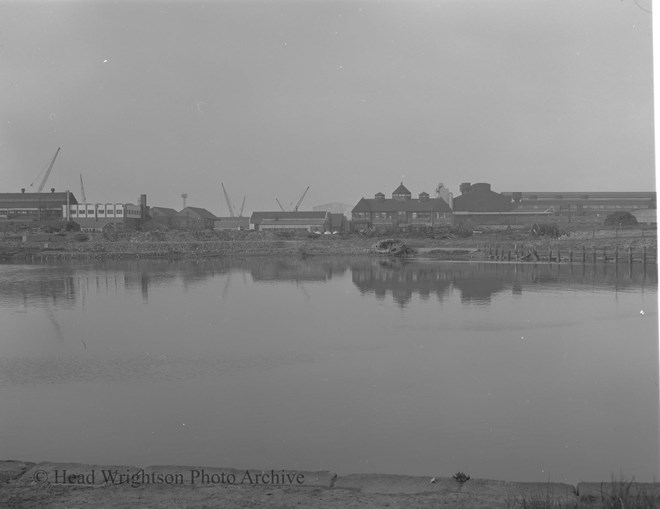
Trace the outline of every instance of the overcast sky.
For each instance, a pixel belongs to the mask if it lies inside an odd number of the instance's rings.
[[[494,191],[543,191],[654,190],[651,0],[547,0],[244,1],[142,2],[0,2],[0,110],[2,114],[0,157],[1,192],[15,192],[28,187],[62,147],[47,186],[80,194],[79,174],[83,175],[88,202],[135,202],[139,194],[147,193],[149,204],[181,209],[181,193],[188,193],[188,205],[204,207],[219,215],[228,215],[220,183],[224,182],[236,207],[246,195],[246,210],[278,210],[275,198],[294,205],[306,187],[311,186],[300,210],[328,202],[354,203],[379,191],[389,195],[402,180],[414,195],[443,183],[457,196],[460,182],[491,182]]]

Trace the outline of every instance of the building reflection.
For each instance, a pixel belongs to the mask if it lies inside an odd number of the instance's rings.
[[[634,288],[657,287],[657,266],[600,264],[594,265],[472,263],[437,263],[425,261],[387,260],[367,260],[351,265],[352,281],[362,294],[372,294],[379,299],[385,299],[389,294],[397,305],[405,308],[416,294],[422,300],[427,300],[432,293],[440,303],[448,293],[460,292],[460,301],[465,304],[488,305],[498,293],[509,292],[514,295],[521,295],[525,292],[546,290],[553,287],[570,288],[590,287],[596,289],[623,291]]]

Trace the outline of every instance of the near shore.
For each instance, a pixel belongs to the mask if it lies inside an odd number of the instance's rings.
[[[210,230],[196,231],[101,232],[32,233],[8,232],[0,233],[0,259],[7,261],[50,261],[64,259],[149,258],[192,258],[234,256],[256,256],[375,255],[373,247],[376,242],[391,235],[402,240],[414,251],[414,256],[453,260],[544,261],[576,262],[585,260],[635,262],[655,261],[657,246],[657,230],[638,228],[627,229],[588,229],[569,231],[557,238],[533,236],[528,229],[493,230],[476,233],[450,230],[401,233],[388,232],[368,235],[357,234],[315,235],[304,232],[215,231]]]
[[[337,475],[331,472],[239,470],[226,468],[157,466],[143,467],[42,462],[0,461],[0,508],[66,508],[71,509],[136,507],[145,508],[216,508],[290,507],[335,509],[342,508],[436,508],[442,506],[460,509],[520,508],[524,507],[545,508],[657,507],[660,502],[660,483],[638,483],[622,480],[600,483],[580,483],[576,486],[560,483],[524,483],[451,477],[421,477],[375,474]]]

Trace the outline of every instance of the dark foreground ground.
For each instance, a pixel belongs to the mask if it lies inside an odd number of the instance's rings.
[[[660,507],[660,483],[648,484],[621,481],[610,483],[581,483],[576,486],[556,483],[521,483],[474,479],[461,483],[450,477],[418,477],[387,475],[354,475],[338,476],[330,472],[307,472],[240,470],[214,468],[157,466],[140,469],[135,467],[71,464],[43,462],[38,464],[18,461],[0,461],[0,508],[66,508],[70,509],[97,508],[249,508],[262,507],[285,508],[433,508],[444,507],[464,509],[471,508],[641,508]]]
[[[453,230],[433,230],[426,232],[384,232],[366,235],[356,234],[323,235],[317,236],[304,232],[283,231],[279,232],[233,231],[158,231],[115,233],[53,232],[0,232],[0,261],[27,262],[39,262],[66,259],[149,258],[193,258],[236,256],[288,256],[375,255],[374,244],[387,238],[397,238],[405,242],[417,256],[456,260],[538,261],[613,261],[616,255],[621,262],[655,262],[657,255],[657,230],[639,227],[624,229],[595,227],[564,231],[560,237],[536,237],[526,228],[506,230],[485,230],[480,233],[464,232]]]

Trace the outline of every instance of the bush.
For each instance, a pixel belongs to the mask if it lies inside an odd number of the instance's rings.
[[[85,233],[76,233],[73,238],[74,238],[75,241],[80,242],[84,242],[89,240],[89,236]]]
[[[626,226],[633,226],[638,224],[636,217],[629,212],[623,211],[618,211],[612,213],[607,216],[604,223],[605,225],[621,227]]]

